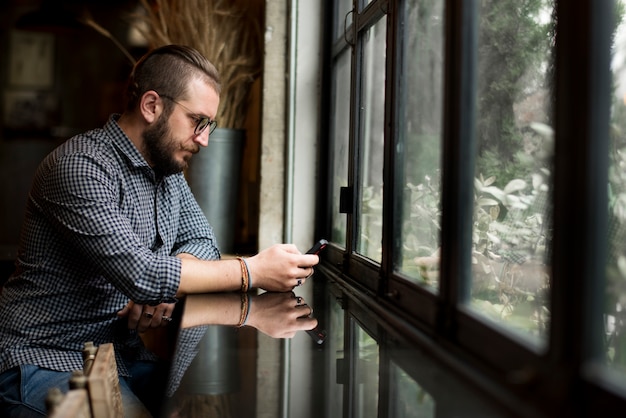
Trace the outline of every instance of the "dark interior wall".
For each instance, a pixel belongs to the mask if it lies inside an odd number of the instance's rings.
[[[13,90],[36,90],[44,94],[52,95],[56,105],[50,117],[50,127],[38,136],[66,136],[104,123],[111,111],[121,110],[120,92],[126,77],[133,64],[112,41],[91,28],[78,22],[78,17],[87,14],[92,16],[93,20],[109,31],[135,58],[146,50],[128,46],[128,37],[130,17],[136,5],[136,1],[128,0],[39,1],[10,0],[2,5],[0,31],[2,43],[2,87],[3,93]],[[8,67],[19,52],[11,49],[11,36],[15,33],[38,34],[51,38],[54,45],[53,65],[51,69],[53,81],[50,85],[43,87],[14,86],[8,76]],[[25,132],[7,132],[3,129],[4,136],[15,137],[25,136]],[[49,23],[40,21],[45,17],[49,17]],[[32,62],[33,67],[43,63]]]
[[[110,114],[122,110],[122,88],[133,63],[113,42],[93,29],[78,22],[76,17],[86,12],[99,24],[113,34],[135,58],[140,56],[146,48],[128,46],[129,18],[136,4],[135,0],[70,0],[66,1],[4,0],[0,4],[0,243],[0,279],[4,278],[12,268],[27,196],[35,169],[44,156],[60,143],[75,133],[102,126]],[[28,51],[30,35],[42,40],[43,45],[52,45],[51,60],[44,59],[48,52],[41,52],[43,59]],[[16,77],[10,69],[17,64],[30,76]],[[15,41],[16,33],[21,41]]]

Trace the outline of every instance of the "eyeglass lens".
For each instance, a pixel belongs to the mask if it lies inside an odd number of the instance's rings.
[[[217,126],[217,122],[216,121],[212,121],[207,117],[203,117],[198,120],[198,122],[194,131],[195,134],[198,135],[204,131],[207,127],[208,125],[209,129],[209,134],[213,133]]]
[[[209,134],[213,133],[217,126],[217,122],[207,117],[201,117],[197,116],[198,121],[196,126],[194,129],[194,135],[200,135],[209,125]],[[169,96],[157,93],[162,97],[167,99],[182,107],[187,111],[192,112],[188,108]]]

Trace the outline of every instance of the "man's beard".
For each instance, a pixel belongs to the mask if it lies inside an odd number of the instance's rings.
[[[161,115],[154,125],[147,128],[143,134],[144,144],[147,160],[151,164],[154,171],[163,176],[179,173],[187,166],[186,162],[180,163],[174,158],[174,154],[179,148],[172,136],[167,119],[164,115]]]

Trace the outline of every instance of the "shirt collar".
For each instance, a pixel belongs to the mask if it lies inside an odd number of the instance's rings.
[[[124,156],[128,159],[133,167],[143,168],[148,167],[152,172],[151,168],[134,144],[121,128],[117,122],[121,114],[112,114],[104,127],[105,131],[109,134],[115,147],[119,149]]]

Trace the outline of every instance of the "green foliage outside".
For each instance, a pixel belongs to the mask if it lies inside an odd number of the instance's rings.
[[[552,159],[554,147],[552,121],[553,47],[556,31],[554,0],[482,0],[480,13],[476,134],[477,148],[472,237],[472,273],[471,306],[486,316],[539,343],[546,342],[550,318],[549,306],[552,223]],[[405,158],[402,207],[395,211],[401,215],[400,237],[401,257],[397,263],[399,269],[414,281],[435,291],[438,287],[441,205],[441,180],[440,163],[441,133],[437,130],[440,114],[426,112],[437,104],[435,94],[430,90],[425,101],[421,95],[414,95],[419,102],[406,102],[405,107],[418,115],[407,112],[405,123],[412,126],[401,135]],[[608,364],[626,371],[626,209],[626,104],[617,99],[612,107],[612,146],[609,156],[607,266],[605,308],[605,351]],[[366,255],[378,260],[381,249],[382,190],[371,188],[363,191],[362,239],[369,243]],[[430,33],[423,33],[420,42],[413,45],[414,55],[424,61],[441,59],[438,39],[431,42]],[[412,86],[437,85],[437,81],[422,74],[411,80]],[[619,0],[615,13],[616,31],[624,16],[624,3]],[[521,122],[518,115],[538,108],[543,109]]]

